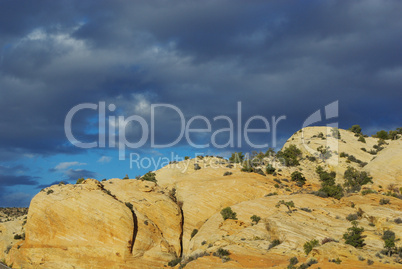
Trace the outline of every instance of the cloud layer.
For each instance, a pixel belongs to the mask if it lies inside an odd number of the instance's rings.
[[[296,2],[292,1],[177,1],[61,1],[39,0],[34,2],[26,1],[4,1],[0,10],[0,131],[0,162],[15,162],[26,156],[53,156],[57,154],[82,154],[86,151],[73,146],[66,138],[64,127],[65,118],[70,109],[79,104],[104,102],[116,105],[116,110],[107,115],[122,116],[140,115],[150,122],[150,104],[161,103],[173,104],[182,110],[187,120],[196,115],[203,115],[210,120],[219,115],[225,115],[236,121],[236,102],[242,102],[243,118],[259,115],[266,117],[286,115],[278,130],[278,140],[282,143],[295,131],[301,128],[303,121],[313,112],[339,99],[339,123],[341,128],[347,128],[353,124],[359,124],[368,132],[380,129],[394,129],[401,124],[402,74],[402,56],[400,52],[402,21],[402,2],[397,0],[323,1]],[[73,119],[72,131],[79,140],[90,142],[98,140],[98,127],[97,112],[89,109],[81,111]],[[176,114],[162,112],[157,115],[156,143],[166,143],[176,139],[180,124]],[[0,168],[1,186],[24,185],[36,185],[38,178],[10,171],[4,163]],[[84,164],[79,162],[65,162],[53,167],[53,172],[62,171],[65,180],[74,180],[80,176],[94,177],[95,172],[71,167]],[[126,128],[129,141],[137,141],[142,133],[136,124]],[[191,140],[201,142],[209,141],[209,137],[194,135]],[[255,135],[254,143],[267,142],[267,136]],[[212,130],[227,127],[224,122],[216,122]],[[98,158],[99,163],[106,163],[112,160],[107,157]],[[202,122],[195,122],[193,127],[205,127]],[[217,138],[222,143],[228,140],[225,135]],[[178,146],[188,146],[185,140]],[[121,127],[121,121],[112,126]],[[16,164],[10,164],[17,170]]]

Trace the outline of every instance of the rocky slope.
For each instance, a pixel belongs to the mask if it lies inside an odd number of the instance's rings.
[[[264,162],[270,162],[277,168],[275,176],[243,172],[240,165],[230,166],[226,159],[214,157],[196,158],[169,165],[155,172],[157,182],[130,179],[126,180],[114,179],[100,182],[89,178],[81,184],[71,185],[57,185],[47,188],[34,197],[30,206],[26,225],[21,229],[24,216],[0,228],[1,253],[6,263],[18,268],[160,268],[181,256],[181,267],[192,268],[287,268],[292,257],[297,257],[296,268],[313,259],[316,263],[310,268],[363,268],[369,266],[376,268],[399,268],[401,260],[397,254],[390,256],[381,253],[384,248],[382,237],[386,231],[391,230],[397,239],[402,239],[402,203],[400,192],[402,173],[402,140],[388,141],[374,156],[371,152],[378,143],[378,139],[367,137],[365,143],[361,142],[350,131],[340,130],[341,139],[335,139],[327,127],[308,127],[294,134],[283,147],[295,145],[303,152],[299,158],[300,166],[284,167],[275,158],[266,158]],[[360,192],[346,194],[341,200],[319,197],[311,193],[319,189],[321,183],[315,170],[318,165],[336,173],[336,182],[343,183],[343,175],[348,166],[367,171],[373,176],[373,184],[363,186],[362,191],[376,192],[364,195]],[[348,219],[356,218],[359,227],[364,227],[364,248],[356,248],[345,243],[343,236],[352,225]],[[308,180],[301,188],[289,179],[293,171],[301,171]],[[223,219],[220,211],[229,206],[236,215],[236,219]],[[329,147],[332,156],[323,160],[317,150],[318,146]],[[303,247],[305,243],[315,239],[320,243],[306,255]],[[25,239],[13,240],[13,233],[25,232]],[[343,152],[356,158],[360,163],[339,156]],[[295,204],[289,209],[284,205],[277,205],[281,200]],[[260,218],[258,222],[251,219],[254,214]],[[395,240],[397,247],[402,247],[401,241]]]

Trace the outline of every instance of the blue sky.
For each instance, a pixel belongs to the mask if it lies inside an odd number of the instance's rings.
[[[291,135],[302,127],[305,119],[314,112],[335,101],[339,102],[339,116],[335,119],[340,128],[348,128],[354,124],[361,124],[364,133],[372,134],[381,129],[390,130],[401,126],[402,72],[402,55],[399,48],[402,43],[402,2],[397,0],[323,1],[146,1],[20,1],[0,0],[0,206],[28,206],[31,198],[43,187],[62,181],[73,183],[80,177],[93,177],[98,179],[141,175],[156,167],[130,168],[129,153],[158,159],[176,154],[181,157],[199,154],[228,156],[233,151],[251,151],[256,149],[241,138],[242,145],[214,147],[211,142],[212,133],[229,127],[226,120],[213,120],[218,116],[226,116],[232,120],[237,131],[237,102],[242,104],[243,130],[246,119],[258,115],[269,120],[271,133],[252,133],[249,138],[255,144],[266,144],[279,149]],[[84,149],[75,146],[67,139],[64,123],[69,111],[75,106],[86,103],[98,105],[102,102],[117,107],[114,111],[106,110],[106,134],[110,131],[109,126],[115,126],[117,135],[121,129],[121,122],[110,125],[110,118],[139,116],[150,126],[152,117],[150,113],[152,104],[168,104],[177,107],[183,114],[187,124],[193,116],[202,116],[211,123],[211,131],[190,134],[191,141],[210,146],[200,149],[194,148],[185,137],[172,146],[163,149],[151,147],[149,134],[141,147],[126,150],[126,160],[119,160],[119,148],[109,146]],[[83,142],[99,141],[99,110],[83,109],[76,113],[72,121],[72,132],[77,139]],[[165,144],[175,140],[182,131],[178,114],[166,108],[155,114],[155,142]],[[133,121],[126,126],[125,138],[133,143],[140,140],[143,129],[139,122]],[[272,144],[272,116],[287,116],[277,126],[276,145]],[[215,137],[218,144],[223,145],[231,138],[229,132],[222,132]],[[199,119],[190,124],[192,128],[208,128],[206,121]],[[264,128],[264,121],[256,120],[249,124],[251,128]],[[239,136],[235,131],[233,138],[236,142]],[[324,120],[317,125],[328,124]]]

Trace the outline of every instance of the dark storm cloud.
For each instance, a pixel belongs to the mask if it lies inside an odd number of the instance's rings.
[[[64,119],[68,111],[79,103],[104,101],[118,105],[118,114],[129,116],[135,113],[149,119],[149,103],[168,103],[176,105],[189,117],[200,114],[210,118],[221,114],[236,118],[236,101],[243,101],[243,117],[259,114],[267,117],[288,115],[279,132],[281,136],[287,137],[300,128],[305,118],[316,110],[333,101],[340,100],[340,124],[344,129],[357,122],[364,127],[394,128],[401,121],[400,104],[401,95],[402,55],[399,51],[402,38],[400,34],[402,5],[401,1],[268,1],[201,1],[197,2],[179,1],[138,1],[134,2],[98,1],[5,1],[0,12],[0,130],[0,159],[27,153],[47,154],[81,152],[67,141],[64,132]],[[74,117],[74,134],[84,141],[96,140],[96,112],[86,111]],[[177,120],[168,114],[160,115],[158,136],[161,142],[172,141],[177,134]],[[133,142],[139,133],[133,129],[130,134]],[[71,170],[70,179],[83,176]]]
[[[38,184],[38,177],[30,177],[32,176],[20,175],[28,170],[27,169],[27,168],[21,165],[11,166],[6,166],[0,165],[0,186],[5,186],[26,185],[34,185]]]

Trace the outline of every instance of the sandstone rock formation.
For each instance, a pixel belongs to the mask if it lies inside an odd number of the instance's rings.
[[[328,127],[308,127],[294,134],[284,146],[296,145],[302,152],[299,166],[283,167],[275,158],[266,158],[264,162],[271,162],[277,169],[275,175],[242,172],[239,163],[231,167],[226,159],[215,157],[201,157],[171,164],[155,172],[157,183],[133,179],[112,179],[100,182],[90,179],[75,185],[56,185],[45,189],[33,198],[30,207],[26,225],[22,228],[23,216],[13,222],[0,224],[0,242],[5,242],[0,248],[12,247],[7,254],[1,251],[6,263],[25,268],[161,268],[181,256],[181,264],[187,268],[287,268],[291,257],[297,257],[298,261],[294,268],[313,259],[318,262],[310,268],[371,268],[398,268],[402,259],[397,254],[390,257],[381,252],[385,247],[381,236],[388,230],[393,231],[397,239],[402,237],[402,203],[400,191],[402,175],[402,140],[388,141],[382,150],[372,154],[379,139],[367,137],[364,144],[351,131],[340,130],[341,138],[336,140]],[[373,183],[363,186],[362,190],[372,192],[365,195],[361,192],[349,193],[340,199],[318,197],[312,193],[320,188],[321,183],[315,170],[319,164],[329,171],[336,171],[336,182],[343,184],[343,175],[348,166],[367,171],[373,176]],[[364,248],[356,248],[345,243],[343,235],[352,224],[350,215],[357,220],[358,226],[364,228]],[[301,171],[308,180],[301,188],[289,179],[293,171]],[[224,220],[220,212],[224,207],[230,207],[237,214],[235,219]],[[322,160],[317,149],[321,146],[329,146],[332,159]],[[307,256],[302,245],[315,238],[319,243]],[[12,232],[19,233],[25,231],[25,240],[12,240]],[[352,155],[361,162],[352,162],[339,155],[343,152]],[[295,203],[290,209],[277,204],[281,201]],[[402,240],[396,240],[396,246],[402,250]],[[254,215],[260,218],[258,223],[250,218]]]

